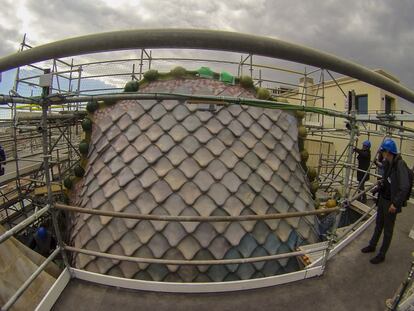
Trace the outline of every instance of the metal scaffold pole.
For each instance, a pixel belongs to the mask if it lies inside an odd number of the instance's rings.
[[[54,207],[52,191],[52,183],[51,183],[49,159],[51,155],[49,151],[48,130],[48,111],[49,103],[47,99],[47,94],[48,96],[50,90],[49,87],[43,87],[42,98],[40,102],[41,103],[42,111],[41,127],[42,135],[43,159],[44,173],[45,177],[45,181],[47,189],[47,199],[48,203],[51,208],[50,211],[51,211],[52,221],[56,237],[57,242],[60,248],[63,260],[66,267],[70,267],[68,259],[64,250],[64,246],[58,222],[57,211]]]
[[[405,310],[409,310],[409,308],[407,309],[405,308],[409,306],[407,305],[412,306],[412,300],[413,302],[412,295],[414,294],[411,293],[410,287],[412,287],[412,283],[414,276],[414,261],[412,261],[411,264],[407,277],[402,283],[395,294],[393,298],[386,300],[386,307],[385,311],[390,311]],[[405,297],[407,301],[403,302],[403,297],[408,293],[406,292],[410,293],[406,296],[411,296],[411,297]],[[414,257],[414,251],[411,255]],[[405,305],[406,306],[401,306],[401,303]],[[399,305],[401,308],[400,310]]]
[[[344,213],[349,207],[351,199],[351,188],[352,182],[351,178],[353,158],[353,149],[357,135],[358,129],[357,131],[355,116],[356,115],[355,108],[355,91],[351,91],[349,94],[349,105],[348,111],[350,112],[349,125],[350,134],[349,141],[347,148],[347,157],[345,170],[344,183],[344,199],[341,203],[339,212],[336,216],[335,222],[332,228],[328,238],[328,245],[322,262],[322,266],[326,269],[326,265],[329,258],[329,254],[333,247],[336,240],[336,231],[339,225],[340,220]]]

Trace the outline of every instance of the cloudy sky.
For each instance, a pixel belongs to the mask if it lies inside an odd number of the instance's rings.
[[[217,29],[269,36],[316,48],[356,62],[371,68],[382,68],[399,77],[404,84],[414,90],[414,1],[410,0],[325,0],[321,1],[283,0],[234,0],[230,1],[216,0],[203,1],[191,0],[99,0],[92,1],[77,0],[0,0],[3,15],[0,19],[0,36],[3,41],[0,47],[0,57],[16,51],[24,33],[27,33],[31,43],[37,45],[70,37],[106,31],[141,28],[164,28],[169,27]]]

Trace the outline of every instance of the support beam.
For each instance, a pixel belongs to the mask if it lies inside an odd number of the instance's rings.
[[[59,246],[58,248],[54,250],[52,254],[37,268],[34,272],[21,286],[15,293],[6,303],[6,304],[1,307],[1,311],[6,311],[10,309],[19,298],[26,290],[31,284],[43,271],[46,267],[56,256],[60,251],[60,250]]]
[[[37,220],[40,216],[47,212],[50,208],[48,204],[46,206],[33,214],[20,223],[4,233],[4,234],[0,236],[0,243],[4,242],[6,240],[14,235],[24,229],[33,222]]]
[[[0,59],[0,72],[37,62],[57,58],[116,50],[166,48],[173,48],[217,50],[250,54],[282,59],[327,69],[355,78],[390,92],[414,103],[414,92],[406,87],[384,76],[358,64],[324,52],[273,38],[223,31],[188,29],[144,29],[142,30],[132,30],[108,32],[72,38],[54,42],[9,55]]]
[[[393,114],[389,115],[383,114],[360,114],[356,115],[356,121],[372,121],[387,122],[392,121],[392,122],[396,121],[413,122],[414,122],[414,114],[410,114],[406,113],[407,114]]]
[[[69,246],[65,246],[65,250],[72,252],[84,254],[86,255],[100,257],[109,259],[141,263],[155,264],[178,265],[213,265],[236,264],[243,264],[248,263],[263,262],[306,255],[306,254],[323,251],[328,247],[324,245],[315,248],[299,251],[263,256],[243,258],[225,259],[199,260],[162,259],[154,258],[149,258],[126,256],[95,251],[87,249],[83,249]]]
[[[315,215],[326,213],[337,212],[340,207],[329,208],[321,210],[317,210],[301,212],[280,213],[257,215],[222,216],[178,216],[166,215],[144,214],[130,213],[100,210],[84,208],[57,203],[54,206],[55,209],[60,209],[74,212],[90,214],[102,216],[116,217],[123,218],[143,220],[162,221],[191,222],[219,222],[242,221],[282,219]]]

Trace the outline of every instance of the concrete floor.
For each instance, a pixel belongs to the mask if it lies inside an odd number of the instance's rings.
[[[124,290],[106,286],[95,285],[81,280],[72,280],[68,285],[54,306],[53,310],[73,310],[75,302],[77,311],[88,310],[195,310],[199,311],[208,310],[274,310],[321,310],[337,311],[348,310],[385,310],[385,299],[392,297],[399,285],[407,275],[411,260],[411,253],[414,249],[414,241],[407,236],[414,223],[414,217],[413,206],[408,206],[397,218],[393,241],[385,262],[378,265],[368,263],[373,254],[361,254],[359,249],[366,245],[374,228],[374,223],[358,238],[329,262],[327,270],[322,277],[261,289],[237,292],[214,294],[177,294]]]

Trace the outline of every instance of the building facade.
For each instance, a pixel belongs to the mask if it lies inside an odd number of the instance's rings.
[[[400,103],[398,97],[382,89],[350,77],[340,77],[333,80],[315,83],[313,78],[303,76],[299,81],[299,89],[288,89],[278,96],[285,99],[292,104],[299,104],[330,109],[343,112],[348,110],[348,92],[354,90],[356,97],[356,113],[362,116],[367,115],[382,115],[387,121],[387,115],[400,114],[414,114],[414,108],[404,102]],[[309,166],[321,167],[321,157],[329,156],[338,159],[348,144],[349,138],[346,128],[346,123],[344,119],[310,113],[307,113],[305,123],[309,129],[309,133],[306,146],[310,154]],[[385,136],[391,136],[395,139],[404,158],[411,168],[414,164],[414,140],[401,138],[398,134],[400,130],[363,122],[358,122],[359,134],[357,140],[357,146],[361,147],[363,141],[370,140],[372,144],[372,157],[373,159]],[[397,78],[381,69],[373,70],[398,83],[400,82]],[[414,122],[386,121],[395,124],[413,128]]]

